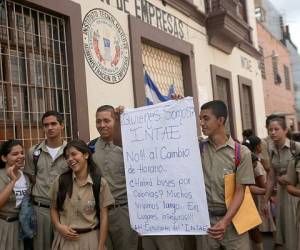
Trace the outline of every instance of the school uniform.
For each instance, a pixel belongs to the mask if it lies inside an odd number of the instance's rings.
[[[99,167],[101,174],[107,181],[112,194],[115,200],[115,204],[109,207],[109,245],[112,244],[114,250],[136,250],[138,245],[138,233],[132,229],[130,223],[127,197],[125,173],[123,155],[122,149],[111,142],[107,143],[100,138],[99,138],[95,144],[95,151],[93,155],[93,159],[97,166]]]
[[[265,214],[264,209],[264,195],[255,195],[254,197],[257,207],[258,211],[259,211],[262,222],[258,227],[260,232],[272,232],[276,231],[276,227],[271,214],[270,206],[268,204],[268,208],[267,215]],[[263,176],[265,184],[267,181],[267,174],[263,166],[260,161],[258,161],[256,166],[254,169],[254,174],[255,178],[260,177],[258,176]]]
[[[88,175],[86,182],[81,185],[77,184],[76,177],[73,173],[73,189],[71,198],[67,195],[63,205],[63,211],[58,211],[59,215],[59,220],[61,224],[66,225],[78,232],[79,236],[78,240],[66,240],[59,232],[55,231],[53,244],[52,247],[53,250],[97,250],[99,246],[99,219],[97,218],[95,206],[95,199],[92,186],[93,185],[93,181],[90,175]],[[101,183],[99,192],[99,205],[100,209],[114,204],[114,199],[110,191],[107,181],[103,178],[101,178]],[[51,204],[55,209],[58,203],[56,203],[59,184],[59,178],[57,178],[50,190]]]
[[[298,188],[300,188],[300,182],[299,178],[300,168],[300,161],[298,160],[296,164],[295,159],[292,159],[289,163],[287,173],[287,179],[289,183],[290,183]],[[300,250],[300,203],[298,200],[296,210],[296,219],[295,217],[296,225],[296,238],[297,236],[296,246],[295,250]],[[300,152],[300,148],[299,146],[300,144],[296,142],[296,154],[299,154]]]
[[[276,244],[283,245],[285,250],[296,250],[296,241],[297,237],[296,228],[296,211],[297,205],[299,198],[293,196],[288,193],[286,187],[278,184],[277,196],[276,219]],[[289,166],[293,160],[290,145],[290,140],[286,139],[285,143],[280,150],[277,150],[274,144],[271,147],[271,163],[277,174],[279,176],[287,174]],[[296,147],[297,151],[300,151],[300,144],[296,142]]]
[[[7,202],[0,208],[0,250],[23,250],[23,241],[19,239],[19,222],[18,217],[20,209],[20,203],[17,207],[16,201],[17,203],[16,195],[13,189],[9,197]],[[6,173],[6,168],[0,170],[0,192],[9,184],[10,180]],[[20,192],[24,192],[26,187],[26,192],[28,191],[29,185],[28,181],[25,177],[25,185],[22,190],[17,190]],[[18,203],[22,202],[20,200]]]
[[[36,182],[32,189],[33,203],[37,218],[37,235],[33,238],[34,245],[34,249],[50,250],[51,248],[53,237],[53,229],[50,217],[50,206],[49,191],[51,186],[56,178],[61,174],[67,171],[69,168],[63,156],[63,151],[66,144],[65,140],[63,144],[57,153],[56,157],[54,160],[49,153],[46,144],[46,139],[37,146],[33,146],[28,152],[26,156],[26,162],[24,170],[24,173],[35,176],[36,178]],[[40,153],[37,164],[37,171],[35,168],[33,157],[34,151],[39,151]]]
[[[174,235],[165,235],[161,236],[143,236],[143,243],[149,240],[152,241],[156,248],[156,249],[161,250],[184,250],[184,237],[186,236]]]
[[[270,165],[270,145],[273,143],[271,138],[270,137],[266,137],[261,140],[261,153],[257,156],[262,160],[264,160],[267,165],[268,168]]]
[[[224,175],[235,173],[236,175],[236,183],[246,185],[255,184],[255,180],[254,177],[250,151],[245,147],[241,145],[240,155],[241,159],[239,166],[236,169],[235,162],[235,143],[231,137],[230,137],[226,143],[217,150],[209,140],[203,141],[202,156],[202,164],[205,183],[208,206],[211,226],[215,225],[219,221],[223,218],[227,211],[225,199]],[[196,236],[197,240],[197,250],[207,249],[208,250],[222,249],[239,250],[250,250],[250,244],[248,232],[238,235],[237,232],[232,223],[226,228],[223,240],[219,241],[215,240],[208,235],[202,236]]]

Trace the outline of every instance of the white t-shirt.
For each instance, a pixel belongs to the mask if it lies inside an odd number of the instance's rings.
[[[16,197],[16,207],[19,207],[22,201],[24,196],[26,195],[27,189],[28,188],[27,185],[25,177],[22,171],[20,171],[20,178],[17,180],[13,189]]]
[[[60,146],[56,148],[51,148],[47,146],[46,146],[48,151],[54,161],[55,159],[57,154],[61,147],[62,146]]]

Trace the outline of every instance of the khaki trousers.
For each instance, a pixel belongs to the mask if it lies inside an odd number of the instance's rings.
[[[36,250],[50,250],[52,246],[53,236],[53,229],[50,217],[50,209],[48,208],[39,207],[34,205],[34,209],[36,213],[37,219],[37,234],[34,238],[33,240],[34,248]]]
[[[109,210],[109,237],[107,245],[109,250],[137,250],[138,244],[138,234],[132,229],[130,224],[128,206],[126,205],[127,206],[123,206],[115,208]]]
[[[159,250],[184,250],[184,243],[183,236],[171,235],[167,235],[163,236],[143,236],[143,247],[144,245],[144,241],[146,244],[146,241],[152,241],[153,245]]]
[[[218,241],[214,239],[207,235],[201,236],[196,236],[197,246],[197,250],[218,250],[222,249],[229,250],[251,250],[250,241],[249,237],[248,232],[245,233],[241,235],[238,235],[232,223],[227,227],[227,228],[225,232],[224,239],[220,241]],[[210,216],[210,219],[211,225],[215,225],[222,217],[214,216]]]

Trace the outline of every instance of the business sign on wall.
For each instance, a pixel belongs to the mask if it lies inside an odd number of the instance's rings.
[[[102,80],[108,83],[112,84],[120,82],[123,79],[127,72],[129,64],[129,45],[125,34],[120,24],[115,17],[108,12],[100,8],[96,8],[89,11],[84,18],[82,30],[83,30],[84,50],[86,59],[93,72]]]

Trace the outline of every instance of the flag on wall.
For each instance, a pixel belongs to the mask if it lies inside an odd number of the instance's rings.
[[[173,84],[169,87],[168,94],[167,96],[162,95],[159,90],[158,88],[152,80],[147,72],[145,70],[144,79],[145,87],[146,99],[146,103],[147,105],[151,105],[166,101],[170,100],[172,94],[175,94],[175,89]]]

